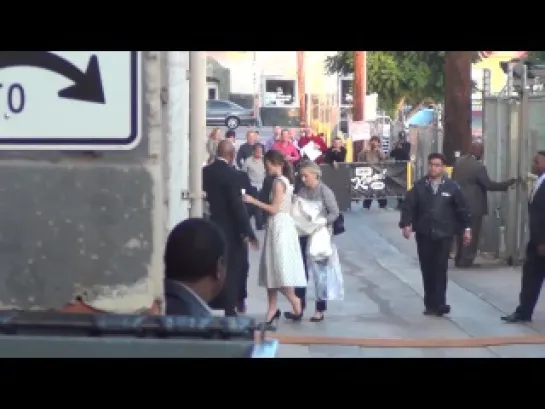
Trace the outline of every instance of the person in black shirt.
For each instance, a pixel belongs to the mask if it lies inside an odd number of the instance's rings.
[[[463,231],[463,245],[468,245],[471,241],[471,219],[470,212],[461,190],[458,184],[444,175],[445,169],[445,157],[439,153],[433,153],[428,156],[428,174],[415,182],[413,188],[407,192],[406,198],[403,204],[399,226],[405,239],[409,239],[413,231],[416,236],[417,252],[421,270],[424,292],[425,315],[442,316],[450,312],[450,307],[446,302],[448,260],[453,238],[461,226]]]
[[[404,131],[400,131],[398,135],[398,140],[394,146],[393,150],[390,153],[390,158],[396,161],[402,161],[406,162],[410,160],[410,156],[411,144],[406,141],[406,134]],[[402,198],[398,198],[398,209],[400,209],[402,204],[403,200]],[[402,165],[406,167],[408,165],[404,164]]]
[[[342,163],[346,161],[346,156],[347,152],[345,147],[343,146],[341,138],[337,137],[333,141],[332,145],[326,152],[324,158],[324,163],[329,164],[337,168],[337,163]]]
[[[242,168],[246,159],[253,155],[254,145],[258,144],[262,146],[264,151],[264,147],[261,143],[257,142],[258,134],[254,131],[249,130],[246,136],[247,141],[239,147],[236,158],[236,163],[238,168],[242,170]]]
[[[394,146],[393,150],[390,153],[390,158],[391,158],[397,161],[410,161],[410,155],[411,145],[406,139],[406,135],[404,131],[400,131],[398,135],[398,140]]]

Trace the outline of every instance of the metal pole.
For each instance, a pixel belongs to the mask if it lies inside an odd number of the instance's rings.
[[[207,97],[206,76],[207,64],[205,51],[192,51],[190,54],[190,136],[189,134],[190,144],[189,148],[190,154],[190,178],[189,182],[190,192],[190,217],[203,217],[203,211],[202,169],[204,161],[204,154],[206,135],[206,103]]]
[[[528,141],[528,108],[529,102],[527,86],[528,86],[528,74],[527,67],[524,63],[522,66],[523,71],[521,81],[521,88],[519,112],[519,156],[517,177],[522,178],[526,176],[530,166],[529,159],[530,155]],[[518,232],[517,236],[518,240],[517,245],[517,262],[523,259],[524,244],[526,240],[526,233],[527,221],[526,204],[528,196],[527,187],[517,183],[517,214],[518,218],[517,222]]]
[[[307,119],[306,91],[305,82],[306,82],[305,75],[305,56],[304,51],[296,51],[297,75],[297,82],[299,101],[300,116],[299,121],[300,127],[304,126]],[[310,126],[310,124],[306,122],[306,126]]]

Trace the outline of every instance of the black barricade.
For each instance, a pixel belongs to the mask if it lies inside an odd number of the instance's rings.
[[[338,169],[330,165],[324,164],[321,165],[322,177],[322,182],[325,184],[334,192],[340,211],[344,212],[350,209],[351,205],[351,184],[350,180],[351,176],[351,170],[348,164],[339,164]]]
[[[395,161],[386,161],[379,164],[371,164],[362,162],[346,164],[350,169],[351,200],[357,200],[379,198],[401,198],[405,196],[407,189],[407,162]]]

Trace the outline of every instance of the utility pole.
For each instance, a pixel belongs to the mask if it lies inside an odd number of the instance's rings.
[[[361,121],[365,120],[365,104],[367,75],[366,74],[366,51],[354,51],[353,62],[354,60],[353,99],[353,121]],[[358,153],[364,148],[364,141],[358,141],[353,144],[353,152],[354,156],[353,160],[356,161]]]
[[[296,51],[297,65],[297,81],[299,101],[300,113],[300,126],[302,127],[311,125],[310,124],[306,124],[307,114],[306,98],[305,79],[305,72],[304,57],[305,59],[304,51]]]
[[[471,93],[472,89],[471,74],[471,69],[472,51],[446,51],[444,71],[445,95],[444,130],[443,151],[447,159],[447,164],[453,166],[455,161],[456,153],[463,155],[468,152],[472,142],[471,127]]]
[[[203,212],[202,167],[205,159],[204,155],[206,132],[206,105],[207,95],[206,78],[207,64],[205,51],[190,51],[190,124],[189,147],[190,175],[189,185],[190,193],[189,197],[190,203],[190,217],[203,217]]]

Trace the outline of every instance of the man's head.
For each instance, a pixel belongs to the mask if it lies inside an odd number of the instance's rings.
[[[257,159],[259,159],[263,158],[263,148],[261,144],[254,144],[253,147],[253,157]]]
[[[227,249],[225,240],[222,232],[214,223],[198,218],[190,218],[181,222],[172,229],[168,236],[164,254],[165,278],[183,283],[193,289],[204,301],[209,302],[219,294],[224,284],[226,273],[226,265]]]
[[[217,156],[224,159],[225,160],[229,163],[233,163],[235,156],[235,145],[231,141],[226,139],[219,142],[217,150]]]
[[[288,132],[289,134],[290,140],[295,140],[296,136],[296,130],[294,128],[290,128]]]
[[[230,141],[234,144],[234,143],[236,139],[236,134],[234,130],[228,130],[225,134],[225,138]]]
[[[370,140],[370,145],[372,149],[377,149],[379,146],[380,148],[380,138],[377,136],[372,136]]]
[[[469,153],[474,156],[477,160],[481,160],[483,156],[484,152],[484,146],[482,143],[478,142],[473,142],[470,148]]]
[[[342,147],[342,142],[341,138],[337,137],[334,137],[332,145],[333,149],[338,150]]]
[[[283,142],[289,142],[291,140],[289,131],[287,129],[283,129],[281,132],[280,136],[280,140]]]
[[[428,176],[433,179],[439,178],[444,174],[446,161],[444,155],[440,153],[431,153],[428,157]]]
[[[278,126],[274,126],[273,129],[273,133],[274,139],[279,139],[281,134],[281,128]]]
[[[406,135],[405,131],[400,131],[398,134],[398,140],[404,142],[406,139]]]
[[[246,135],[246,139],[248,144],[252,145],[256,142],[257,138],[257,136],[255,132],[253,131],[248,131]]]
[[[544,172],[545,174],[545,151],[538,151],[538,152],[534,157],[532,167],[532,173],[538,176],[541,176]]]

